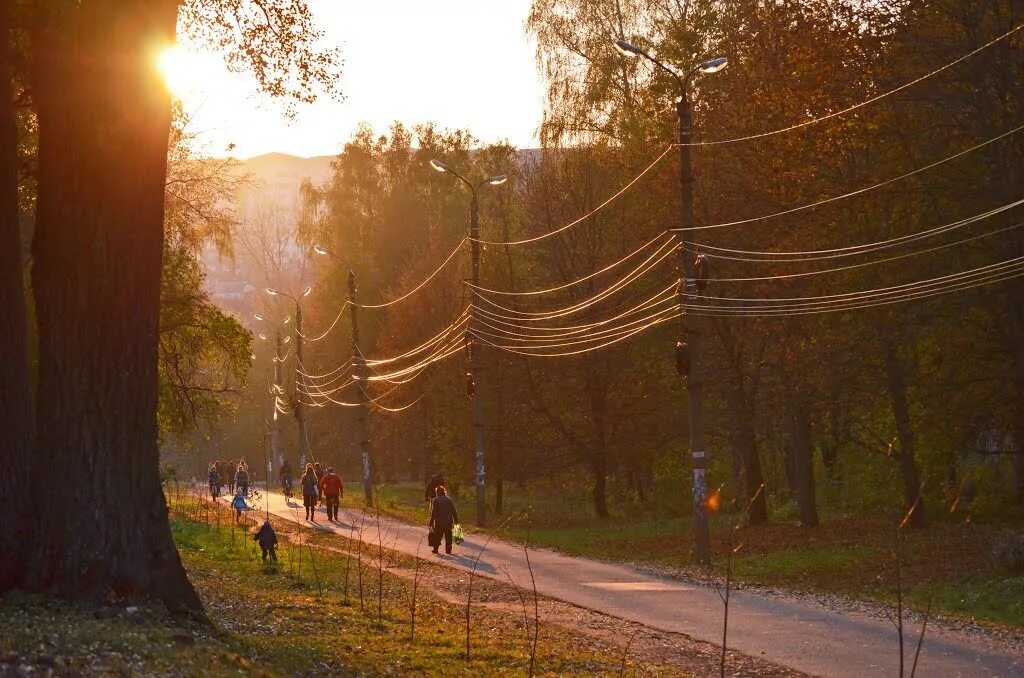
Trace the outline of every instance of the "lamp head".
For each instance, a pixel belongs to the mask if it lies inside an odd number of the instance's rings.
[[[312,291],[312,286],[307,286],[301,295],[302,299],[303,298],[309,295]]]
[[[288,316],[287,316],[283,319],[282,324],[287,325],[291,320],[292,319],[290,315]]]
[[[619,39],[615,41],[614,46],[619,53],[624,56],[630,57],[642,55],[642,50],[623,39]]]
[[[290,336],[285,336],[283,340],[283,343],[286,344],[291,340],[291,336],[289,335]]]
[[[277,290],[268,287],[265,291],[271,296],[275,296],[279,294]]]
[[[267,340],[268,337],[265,334],[261,333],[259,334],[258,335],[259,339],[263,340]]]
[[[314,244],[313,249],[316,253],[321,255],[325,255],[330,254],[328,250],[319,244]]]
[[[444,163],[436,159],[432,159],[428,162],[432,168],[439,172],[445,172],[449,171],[448,166]]]
[[[487,183],[491,185],[500,185],[506,182],[508,178],[506,174],[502,174],[491,177],[487,179]]]
[[[699,65],[698,69],[703,73],[709,74],[718,72],[726,67],[728,63],[728,57],[720,56],[707,61]]]
[[[264,317],[257,313],[254,313],[253,315],[254,319],[255,319],[259,321],[264,321]]]

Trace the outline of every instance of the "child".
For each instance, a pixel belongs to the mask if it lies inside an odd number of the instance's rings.
[[[236,524],[240,523],[241,514],[243,509],[247,509],[249,508],[245,500],[243,489],[239,486],[232,501],[231,505],[236,511]]]
[[[266,520],[258,532],[254,535],[254,541],[258,541],[262,552],[262,558],[265,562],[269,553],[271,560],[276,562],[277,558],[275,548],[278,540],[269,520]]]

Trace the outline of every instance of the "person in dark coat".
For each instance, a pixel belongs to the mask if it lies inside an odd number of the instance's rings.
[[[439,485],[436,489],[436,494],[431,503],[431,509],[429,523],[430,530],[437,534],[443,534],[446,554],[451,554],[453,538],[452,533],[453,526],[459,522],[457,511],[453,502],[447,495],[444,485]],[[434,546],[431,552],[438,553],[439,546]]]
[[[439,473],[435,473],[428,481],[426,485],[425,498],[427,502],[430,502],[436,495],[437,488],[443,486],[445,483],[443,475]]]
[[[316,475],[312,464],[307,464],[303,475],[300,480],[303,493],[303,498],[306,515],[307,520],[315,521],[315,511],[319,490],[319,480]]]
[[[245,466],[239,465],[235,475],[235,484],[242,492],[244,496],[249,496],[248,490],[250,481],[248,471]]]
[[[276,550],[276,545],[279,541],[268,519],[266,520],[260,529],[254,536],[254,541],[257,541],[262,551],[262,560],[267,561],[268,553],[272,561],[277,561]]]

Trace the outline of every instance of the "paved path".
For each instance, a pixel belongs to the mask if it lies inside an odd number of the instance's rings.
[[[897,636],[891,623],[856,613],[840,613],[744,591],[734,591],[731,596],[728,641],[730,648],[811,674],[827,676],[898,676]],[[718,645],[721,641],[722,604],[714,588],[687,584],[643,573],[632,568],[530,548],[530,559],[540,594],[669,632],[677,632]],[[955,633],[928,630],[919,662],[918,676],[1024,676],[1024,657],[1000,653],[973,645]],[[431,554],[425,542],[426,528],[382,516],[380,526],[386,546],[413,555],[421,541],[420,553],[455,568],[469,570],[488,537],[468,532],[466,541],[451,556]],[[477,574],[505,581],[504,569],[520,586],[531,586],[522,546],[492,538],[480,558]],[[364,521],[363,540],[376,544],[378,536],[375,518],[343,508],[339,524],[330,524],[321,508],[314,528],[355,537],[360,520]],[[280,494],[270,494],[270,512],[281,518],[312,526],[305,520],[301,501],[286,502]],[[908,629],[905,652],[908,676],[919,630],[915,625]]]

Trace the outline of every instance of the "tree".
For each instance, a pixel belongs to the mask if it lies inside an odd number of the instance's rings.
[[[36,301],[40,354],[36,445],[31,467],[30,491],[41,497],[56,487],[74,489],[76,501],[88,511],[67,510],[63,502],[44,502],[35,514],[24,582],[29,589],[50,591],[71,597],[153,597],[175,610],[198,610],[202,606],[186,577],[171,538],[157,470],[158,357],[165,190],[171,101],[156,72],[156,52],[174,42],[179,10],[178,0],[89,0],[80,3],[46,2],[24,2],[31,30],[32,94],[39,121],[38,186],[31,287]],[[225,2],[189,2],[182,10],[183,25],[192,36],[204,36],[226,52],[233,67],[248,63],[266,92],[305,101],[334,77],[335,54],[311,48],[319,34],[310,30],[308,10],[302,0],[260,0]]]
[[[34,428],[30,380],[26,315],[26,298],[23,285],[25,270],[18,195],[19,145],[15,95],[15,61],[19,53],[15,44],[15,19],[9,2],[0,5],[0,345],[5,347],[5,358],[0,361],[0,426],[4,433],[0,438],[0,468],[4,469],[0,482],[0,492],[18,513],[28,501],[29,458],[33,440]],[[18,567],[26,535],[22,530],[23,522],[16,517],[10,517],[0,525],[0,592],[18,580]]]

